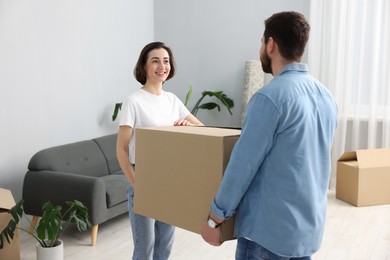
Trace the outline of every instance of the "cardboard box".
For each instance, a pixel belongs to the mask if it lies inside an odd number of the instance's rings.
[[[0,229],[2,232],[9,222],[11,218],[10,214],[8,212],[15,204],[14,199],[10,190],[0,188]],[[20,258],[19,234],[19,230],[16,230],[13,239],[10,244],[4,239],[4,248],[0,250],[0,259],[15,260],[19,260]]]
[[[360,150],[344,153],[338,161],[337,166],[336,193],[336,198],[347,202],[356,206],[364,206],[386,204],[390,204],[390,149],[371,149],[369,150]]]
[[[136,164],[134,212],[199,234],[202,221],[208,216],[212,200],[215,196],[234,145],[240,136],[241,130],[207,127],[153,127],[136,129]],[[224,241],[233,239],[234,225],[234,217],[223,223],[221,240]]]

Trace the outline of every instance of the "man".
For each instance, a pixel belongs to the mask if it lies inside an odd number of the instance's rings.
[[[260,58],[264,72],[273,74],[274,78],[254,95],[250,100],[241,135],[233,150],[221,184],[212,204],[210,214],[201,227],[201,233],[204,240],[212,245],[220,245],[220,223],[236,214],[235,231],[237,242],[236,259],[311,259],[311,255],[319,249],[323,235],[327,203],[327,190],[331,168],[330,152],[337,121],[337,106],[332,96],[322,84],[310,75],[306,64],[300,63],[309,36],[310,26],[303,16],[296,12],[281,12],[273,15],[265,21],[265,29],[260,50]]]

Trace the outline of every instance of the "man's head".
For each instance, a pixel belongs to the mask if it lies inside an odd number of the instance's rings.
[[[260,56],[264,72],[268,73],[272,73],[271,63],[272,63],[271,59],[268,54],[266,46],[271,38],[277,44],[280,55],[285,59],[289,61],[300,61],[305,49],[309,37],[310,29],[310,25],[302,14],[293,11],[291,12],[283,12],[274,14],[265,21],[265,29],[262,41],[265,41],[262,43],[263,47]]]

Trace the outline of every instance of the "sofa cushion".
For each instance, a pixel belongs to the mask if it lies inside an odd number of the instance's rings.
[[[117,160],[116,155],[116,146],[117,134],[111,134],[113,135],[109,135],[93,139],[97,144],[106,158],[110,174],[114,173],[120,170],[120,166]]]
[[[109,208],[116,205],[121,203],[127,200],[127,192],[128,182],[126,177],[122,174],[117,174],[113,175],[109,175],[101,177],[103,180],[105,184],[106,189],[106,193],[107,207]]]
[[[28,166],[29,170],[36,171],[44,170],[71,173],[89,176],[100,177],[109,174],[109,171],[105,157],[96,142],[89,140],[82,141],[45,149],[40,151],[33,156],[30,161]]]
[[[110,174],[113,175],[119,175],[117,174],[122,175],[123,175],[123,174],[122,170],[117,170],[119,171],[116,171]]]

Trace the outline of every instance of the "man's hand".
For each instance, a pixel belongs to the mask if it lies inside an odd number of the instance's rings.
[[[209,227],[209,226],[206,219],[202,222],[201,229],[201,235],[204,240],[211,245],[215,246],[219,246],[223,243],[220,241],[221,233],[221,229],[220,227],[214,228]]]

